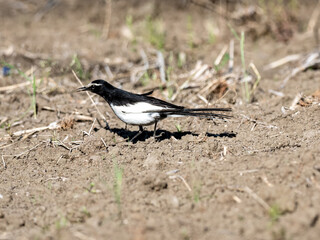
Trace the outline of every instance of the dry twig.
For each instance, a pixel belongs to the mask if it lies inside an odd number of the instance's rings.
[[[309,54],[308,54],[306,58],[304,58],[301,65],[293,69],[291,73],[285,78],[280,86],[280,89],[284,88],[284,87],[290,79],[299,73],[309,68],[318,64],[320,64],[320,53],[318,52],[313,52]]]
[[[101,136],[101,140],[106,148],[108,148],[105,142]]]
[[[222,50],[221,50],[219,54],[214,62],[214,65],[217,66],[219,65],[223,57],[228,49],[228,47],[229,46],[225,45]]]
[[[106,6],[105,17],[102,36],[103,39],[107,39],[109,34],[111,20],[112,10],[112,0],[106,0]]]
[[[234,64],[234,40],[232,40],[234,39],[230,40],[229,49],[229,64],[228,69],[229,67],[228,71],[230,74],[233,70]]]
[[[319,23],[320,19],[319,17],[320,11],[320,1],[318,1],[318,3],[314,10],[308,23],[307,32],[308,33],[309,33],[313,32],[316,27],[318,21]]]
[[[193,190],[191,188],[184,178],[180,175],[172,175],[174,176],[169,176],[170,179],[174,179],[179,178],[181,181],[182,179],[182,181],[188,190],[189,191],[191,192]]]
[[[249,121],[255,123],[253,124],[258,124],[266,127],[271,129],[274,128],[278,128],[277,126],[265,123],[266,122],[261,122],[251,118],[243,114],[240,114],[241,116]]]
[[[6,163],[4,159],[4,156],[2,154],[1,158],[2,156],[2,161],[4,169],[6,169],[7,168]]]
[[[298,60],[302,57],[301,56],[300,54],[292,54],[294,55],[289,55],[285,57],[275,61],[265,66],[263,69],[265,71],[272,69],[277,68],[281,66],[290,62],[293,62]]]
[[[0,87],[0,92],[4,92],[13,91],[29,85],[32,83],[30,81],[26,81],[26,82],[21,83],[8,86]],[[36,84],[39,84],[41,80],[39,79],[37,79],[36,82]]]
[[[83,131],[83,133],[89,136],[91,135],[91,132],[96,121],[96,118],[95,118],[89,130],[89,132]]]
[[[47,143],[44,141],[40,143],[30,149],[27,150],[19,154],[14,155],[14,157],[19,157],[30,152],[31,151],[35,149],[39,146],[43,144],[43,143]]]
[[[293,100],[290,107],[288,108],[291,110],[295,110],[295,108],[296,108],[298,103],[302,97],[302,94],[300,93],[298,93]]]
[[[14,137],[18,137],[23,135],[37,132],[49,129],[51,129],[51,130],[60,128],[60,126],[57,122],[53,122],[51,123],[47,126],[41,127],[25,130],[21,130],[13,133],[12,136]],[[10,135],[8,134],[6,135],[4,136],[6,137],[10,137]]]
[[[254,193],[252,189],[247,186],[244,189],[245,193],[246,192],[261,205],[265,210],[269,212],[271,208],[264,200],[255,193]]]
[[[160,78],[162,83],[164,84],[166,83],[165,68],[165,63],[163,55],[161,51],[157,51],[157,62],[159,66]]]

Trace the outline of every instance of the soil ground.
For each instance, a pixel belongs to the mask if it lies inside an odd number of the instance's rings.
[[[186,54],[186,63],[181,67],[173,64],[176,82],[181,85],[178,75],[190,72],[199,60],[211,66],[221,50],[231,39],[235,39],[235,68],[241,68],[239,43],[224,20],[217,13],[183,1],[166,1],[159,3],[151,1],[112,1],[110,22],[105,20],[110,12],[103,1],[0,1],[0,57],[3,66],[5,61],[29,75],[32,66],[37,79],[42,79],[37,88],[37,118],[30,109],[30,85],[0,91],[0,164],[0,239],[222,239],[318,239],[320,232],[320,114],[319,95],[314,94],[320,87],[320,71],[315,68],[303,71],[291,78],[283,88],[279,88],[283,80],[300,63],[295,62],[267,71],[262,70],[267,64],[292,54],[307,55],[317,47],[313,34],[306,33],[306,27],[316,5],[316,0],[302,7],[298,6],[292,20],[284,21],[282,32],[292,30],[292,36],[278,34],[272,30],[259,35],[259,31],[267,25],[260,19],[253,35],[246,31],[245,53],[246,63],[254,62],[262,76],[252,102],[246,104],[241,93],[241,84],[233,84],[233,91],[217,101],[217,96],[209,102],[218,107],[232,107],[234,118],[225,121],[190,118],[165,119],[159,123],[158,140],[152,139],[152,126],[135,142],[126,142],[127,138],[135,135],[138,129],[132,125],[125,129],[125,124],[115,117],[105,102],[97,96],[92,96],[99,110],[105,115],[111,130],[107,128],[86,94],[73,91],[80,86],[71,72],[71,66],[81,76],[85,85],[95,78],[108,79],[116,86],[135,92],[143,92],[161,86],[158,72],[157,78],[146,83],[133,84],[130,79],[133,70],[144,65],[141,48],[152,62],[156,55],[152,44],[162,44],[167,68],[170,67],[171,55],[175,60],[180,53]],[[193,107],[207,107],[198,96],[199,87],[182,90],[173,103]],[[9,76],[1,75],[0,88],[26,82],[25,78],[12,69]],[[165,41],[155,43],[143,35],[152,28],[147,22],[165,30]],[[46,126],[54,122],[64,123],[61,128],[41,131],[16,137],[11,135],[17,131]],[[167,91],[157,88],[152,95],[169,101]],[[300,92],[309,102],[301,101],[290,110],[291,103]],[[214,37],[211,41],[205,25],[213,22]],[[106,73],[104,66],[109,66],[114,78]],[[79,114],[87,117],[91,121],[79,121]],[[233,27],[238,33],[248,25]],[[276,90],[282,94],[274,95],[268,90]],[[241,8],[236,5],[230,12]],[[55,3],[52,9],[49,3]],[[107,38],[102,37],[108,31]]]

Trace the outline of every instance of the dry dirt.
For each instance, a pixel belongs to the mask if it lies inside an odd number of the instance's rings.
[[[167,119],[160,122],[158,134],[163,133],[157,142],[152,139],[152,127],[134,143],[125,141],[137,132],[137,127],[129,126],[125,131],[125,125],[115,117],[101,98],[94,97],[98,107],[106,117],[111,130],[104,128],[105,124],[86,95],[74,91],[79,85],[69,69],[73,57],[76,53],[85,71],[91,74],[90,79],[85,79],[84,84],[98,77],[107,78],[103,67],[107,60],[115,77],[111,83],[133,92],[143,92],[161,84],[158,79],[147,85],[134,85],[130,83],[130,69],[144,65],[139,53],[140,46],[150,50],[150,45],[140,40],[135,44],[123,36],[122,30],[131,14],[134,22],[143,22],[147,15],[162,18],[166,31],[165,56],[167,64],[170,60],[170,53],[186,52],[187,62],[184,67],[176,70],[179,74],[191,71],[199,59],[211,66],[223,47],[234,37],[227,26],[212,12],[197,6],[184,6],[184,1],[156,5],[152,2],[132,1],[113,1],[111,22],[107,41],[101,37],[106,9],[104,1],[62,1],[47,12],[41,10],[46,1],[4,1],[0,0],[0,61],[9,63],[26,72],[34,66],[36,78],[43,79],[37,89],[37,119],[30,110],[30,85],[0,92],[0,122],[0,239],[216,239],[317,239],[320,235],[320,112],[319,98],[313,96],[311,104],[300,103],[292,109],[288,109],[298,93],[309,96],[319,89],[320,70],[312,69],[301,72],[291,79],[284,88],[279,90],[282,81],[296,65],[290,64],[264,72],[264,65],[291,54],[309,54],[316,46],[313,36],[304,32],[315,5],[298,8],[306,18],[294,26],[294,36],[285,42],[269,34],[255,38],[247,37],[245,47],[246,63],[254,62],[263,76],[252,103],[244,103],[239,86],[234,100],[219,100],[215,106],[232,107],[234,118],[225,122],[191,118]],[[198,88],[184,90],[173,103],[189,106],[204,107],[204,102],[195,97]],[[63,129],[47,130],[15,137],[7,137],[17,131],[46,126],[57,121],[63,121]],[[216,21],[221,32],[216,34],[215,44],[208,44],[203,21]],[[0,88],[27,81],[11,69],[12,74],[0,77]],[[188,46],[188,21],[192,22],[194,48]],[[74,112],[97,119],[97,121],[77,121]],[[238,40],[235,45],[236,66],[241,66]],[[156,89],[152,96],[166,99],[161,90]],[[270,94],[270,89],[282,91],[283,97]],[[179,123],[181,131],[176,130]]]

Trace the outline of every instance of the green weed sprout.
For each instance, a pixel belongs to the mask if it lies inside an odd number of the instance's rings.
[[[133,31],[133,19],[132,15],[127,15],[126,18],[126,24],[131,33],[133,38],[132,39],[132,43],[135,44],[137,43],[137,41]]]
[[[126,18],[126,24],[130,30],[132,29],[133,21],[132,15],[127,15]]]
[[[182,68],[186,63],[186,54],[183,52],[179,52],[178,57],[178,59],[177,64],[179,68]]]
[[[246,72],[246,66],[245,61],[244,48],[245,38],[245,34],[242,30],[241,34],[240,43],[240,48],[241,60],[243,73],[244,75],[244,79],[245,79],[247,75]],[[246,80],[244,83],[245,94],[245,98],[247,102],[249,102],[251,98],[248,83]]]
[[[195,203],[199,203],[201,199],[200,197],[201,189],[201,180],[199,179],[199,175],[193,174],[192,179],[192,194],[193,200]],[[196,166],[194,160],[193,161],[191,166],[193,170],[196,170]]]
[[[214,44],[216,40],[216,36],[215,34],[214,27],[211,25],[213,24],[207,23],[206,26],[207,31],[209,36],[208,41],[209,44]]]
[[[257,78],[255,82],[251,88],[249,86],[248,81],[244,81],[244,84],[242,84],[242,92],[246,102],[250,102],[251,101],[255,91],[261,79],[261,76],[257,69],[253,63],[251,63],[250,66],[254,72]],[[245,43],[245,34],[242,30],[240,37],[239,36],[231,25],[230,24],[228,25],[231,31],[234,35],[236,39],[240,41],[240,45],[241,63],[242,65],[243,79],[247,80],[246,79],[247,75],[245,59],[244,45]]]
[[[194,47],[194,36],[193,27],[192,18],[189,14],[187,21],[188,38],[188,44],[191,49],[195,48]]]
[[[271,220],[272,225],[273,224],[278,221],[278,220],[282,214],[282,212],[278,205],[275,204],[271,206],[269,212],[269,216]]]
[[[166,70],[167,80],[169,83],[171,79],[171,75],[173,71],[174,67],[173,68],[173,63],[174,57],[172,51],[171,51],[169,55],[168,62],[168,66]]]
[[[175,125],[175,126],[177,130],[179,133],[182,132],[182,129],[180,124],[178,123],[176,124]]]
[[[200,182],[194,182],[192,190],[193,194],[193,199],[195,203],[197,203],[201,200],[200,199],[201,186]]]
[[[78,77],[82,80],[84,80],[90,78],[89,73],[86,73],[83,68],[81,63],[77,55],[78,54],[75,54],[72,59],[70,66],[72,69],[73,67]]]
[[[56,222],[56,229],[59,230],[67,226],[68,225],[68,221],[65,216],[60,216],[60,217]]]
[[[121,198],[122,188],[123,174],[123,170],[118,164],[116,161],[116,160],[113,161],[114,169],[114,178],[113,191],[116,203],[117,203],[118,207],[118,210],[120,217],[122,212],[121,209],[121,205],[122,201]]]
[[[146,28],[147,38],[151,45],[155,46],[157,49],[162,50],[163,50],[165,42],[165,34],[163,30],[162,29],[160,20],[156,21],[154,21],[150,16],[146,18]]]
[[[230,57],[228,53],[225,53],[222,58],[222,59],[218,65],[214,65],[214,67],[216,71],[217,72],[218,72],[227,64],[230,59]]]
[[[90,217],[91,217],[91,214],[85,206],[83,206],[80,210],[85,216]]]
[[[148,71],[146,71],[140,79],[140,81],[143,86],[147,86],[150,82],[150,77]]]

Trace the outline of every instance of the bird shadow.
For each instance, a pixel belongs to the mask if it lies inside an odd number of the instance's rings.
[[[187,135],[195,136],[199,136],[199,134],[191,132],[192,131],[186,131],[170,132],[166,130],[162,130],[158,129],[156,133],[156,139],[159,143],[160,142],[164,140],[169,139],[173,137],[178,140]],[[129,141],[133,138],[138,134],[138,131],[132,131],[122,128],[108,128],[109,131],[116,134],[124,139],[126,139]],[[225,132],[216,134],[212,133],[206,132],[206,136],[208,137],[219,138],[225,137],[229,138],[233,138],[236,137],[236,133],[230,132]],[[145,141],[150,138],[153,138],[153,131],[149,131],[145,130],[142,134],[135,138],[132,142],[134,144],[140,141]]]

